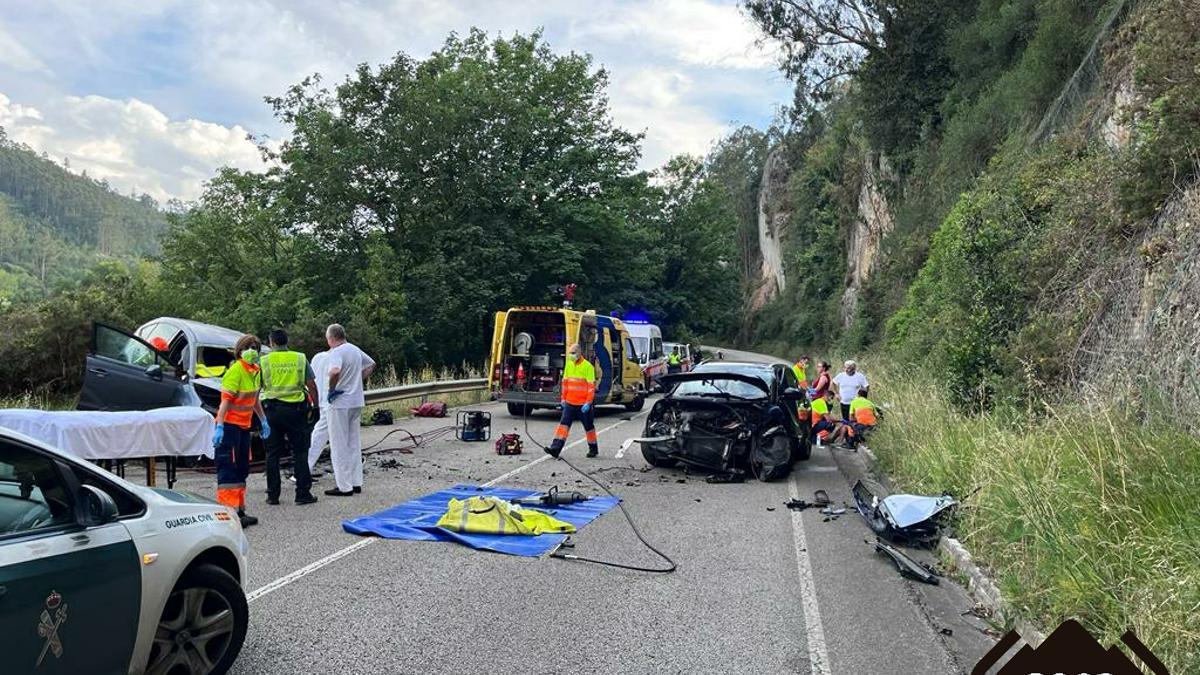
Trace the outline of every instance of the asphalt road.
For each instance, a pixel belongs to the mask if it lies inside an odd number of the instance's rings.
[[[450,435],[417,448],[413,454],[383,453],[368,457],[363,494],[350,498],[321,497],[315,506],[265,506],[262,475],[250,477],[251,512],[263,522],[247,531],[252,547],[247,588],[251,590],[251,627],[234,673],[598,672],[603,673],[715,672],[936,674],[967,672],[992,643],[979,619],[963,614],[973,606],[965,591],[948,579],[937,587],[902,579],[890,562],[863,543],[871,532],[853,512],[829,522],[815,510],[792,512],[782,505],[792,496],[810,499],[815,489],[826,489],[836,505],[850,501],[849,487],[866,469],[864,454],[820,447],[788,480],[774,483],[707,484],[702,475],[648,467],[636,444],[620,455],[622,441],[640,435],[645,416],[616,409],[599,413],[601,457],[587,460],[582,442],[564,453],[620,494],[645,536],[679,562],[678,572],[667,575],[641,573],[549,558],[531,559],[477,551],[453,544],[361,538],[342,531],[341,520],[381,510],[405,500],[460,483],[598,492],[564,463],[551,460],[529,440],[549,441],[557,416],[546,410],[532,416],[526,429],[491,403],[494,435],[515,428],[527,440],[524,455],[500,457],[489,444],[458,442]],[[619,511],[610,511],[575,536],[577,554],[651,566],[662,563],[640,545]],[[449,424],[449,420],[402,420],[396,426],[418,434]],[[186,474],[178,487],[208,493],[213,489],[211,476]],[[377,442],[390,427],[363,428],[364,446]],[[329,475],[318,481],[318,491],[333,485]],[[725,349],[725,359],[751,357]],[[378,447],[394,447],[398,433]]]

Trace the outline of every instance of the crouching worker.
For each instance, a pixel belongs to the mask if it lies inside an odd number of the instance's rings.
[[[811,418],[813,437],[819,445],[829,441],[837,430],[839,425],[837,421],[832,418],[829,407],[833,397],[832,393],[827,390],[824,397],[820,396],[814,399],[811,404]]]
[[[841,439],[846,447],[854,448],[859,443],[865,440],[866,435],[877,425],[877,406],[867,398],[867,389],[860,389],[849,405],[850,421],[841,428],[834,436],[834,440]]]
[[[563,449],[571,426],[576,419],[581,420],[584,428],[589,449],[587,457],[598,457],[598,444],[594,421],[593,402],[595,391],[595,373],[593,365],[582,357],[581,347],[577,342],[569,346],[568,358],[563,371],[561,390],[562,415],[553,440],[547,452],[557,459]]]
[[[262,387],[262,377],[259,365],[261,343],[254,335],[243,335],[236,344],[235,351],[239,358],[226,369],[222,379],[221,401],[217,413],[214,437],[215,459],[217,474],[217,501],[223,505],[236,508],[243,527],[258,524],[257,518],[245,514],[246,481],[249,474],[252,417],[257,416],[261,422],[261,435],[264,440],[270,437],[270,427],[259,399],[259,393]]]

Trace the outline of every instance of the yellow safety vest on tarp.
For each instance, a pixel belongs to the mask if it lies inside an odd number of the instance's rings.
[[[305,400],[306,393],[305,384],[307,365],[306,356],[299,352],[282,350],[269,352],[263,358],[263,398],[291,403],[298,403]]]
[[[491,496],[475,496],[464,500],[450,499],[446,513],[437,521],[437,526],[457,532],[481,534],[516,535],[536,535],[546,533],[573,533],[577,530],[574,525],[559,520],[543,512],[531,509],[524,509],[507,501]]]

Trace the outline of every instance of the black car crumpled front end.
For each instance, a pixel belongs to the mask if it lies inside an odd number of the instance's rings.
[[[731,476],[753,476],[763,481],[783,478],[789,473],[796,453],[796,441],[789,431],[782,409],[777,405],[767,405],[757,402],[724,402],[665,398],[657,402],[648,417],[642,443],[643,456],[651,464],[658,467],[667,467],[682,463]]]

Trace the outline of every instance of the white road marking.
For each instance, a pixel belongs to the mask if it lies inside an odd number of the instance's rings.
[[[366,538],[279,578],[247,594],[247,602],[252,602],[317,570],[353,552],[376,542],[379,538]]]
[[[362,539],[327,556],[276,579],[254,590],[247,594],[247,603],[252,602],[266,595],[294,582],[323,567],[358,550],[381,540],[378,536]],[[542,456],[483,484],[484,487],[491,487],[553,457],[544,453]],[[598,435],[606,432],[637,417],[633,416],[628,420],[623,420],[597,431]],[[582,438],[567,445],[564,450],[570,449],[585,442],[586,438]]]
[[[808,552],[805,532],[801,516],[802,512],[792,510],[791,516],[799,577],[801,602],[804,614],[808,652],[812,675],[830,675],[831,669],[815,587],[814,577]],[[791,499],[800,499],[800,494],[795,475],[789,479],[789,491]]]

